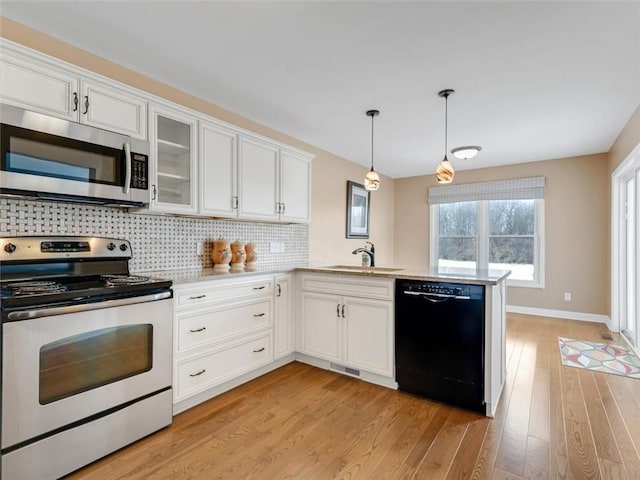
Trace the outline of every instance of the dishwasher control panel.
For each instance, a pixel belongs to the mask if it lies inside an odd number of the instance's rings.
[[[482,298],[484,291],[484,287],[480,285],[461,284],[446,282],[435,282],[408,280],[400,280],[398,283],[403,293],[417,295],[424,294],[428,295],[473,298]]]

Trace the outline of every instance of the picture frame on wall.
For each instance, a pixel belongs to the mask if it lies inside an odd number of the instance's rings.
[[[363,185],[352,181],[347,181],[347,203],[346,238],[350,238],[369,239],[370,212],[370,192],[365,189]]]

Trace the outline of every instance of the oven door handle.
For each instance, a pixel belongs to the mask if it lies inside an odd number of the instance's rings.
[[[167,291],[149,295],[147,295],[91,303],[72,305],[60,307],[41,308],[28,310],[10,312],[7,316],[8,321],[17,321],[28,320],[42,317],[75,313],[102,309],[114,307],[130,305],[148,302],[166,299],[172,297],[172,291]]]

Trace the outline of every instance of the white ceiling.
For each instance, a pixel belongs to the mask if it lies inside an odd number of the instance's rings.
[[[565,2],[318,2],[108,1],[42,2],[1,0],[2,15],[162,81],[349,160],[365,165],[370,162],[370,119],[364,113],[373,107],[382,111],[375,121],[375,167],[393,178],[433,173],[444,152],[444,102],[436,93],[445,87],[457,90],[449,99],[449,148],[471,144],[482,145],[482,151],[474,160],[452,160],[457,170],[606,152],[640,102],[640,1]]]

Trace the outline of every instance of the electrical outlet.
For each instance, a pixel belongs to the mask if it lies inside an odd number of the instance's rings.
[[[205,246],[205,242],[197,242],[197,255],[203,255],[204,253]]]
[[[572,296],[571,292],[564,292],[564,300],[568,302],[571,301],[572,297]]]
[[[285,253],[285,243],[280,243],[279,249],[279,253]]]
[[[270,242],[270,253],[278,253],[279,245],[277,242]]]

